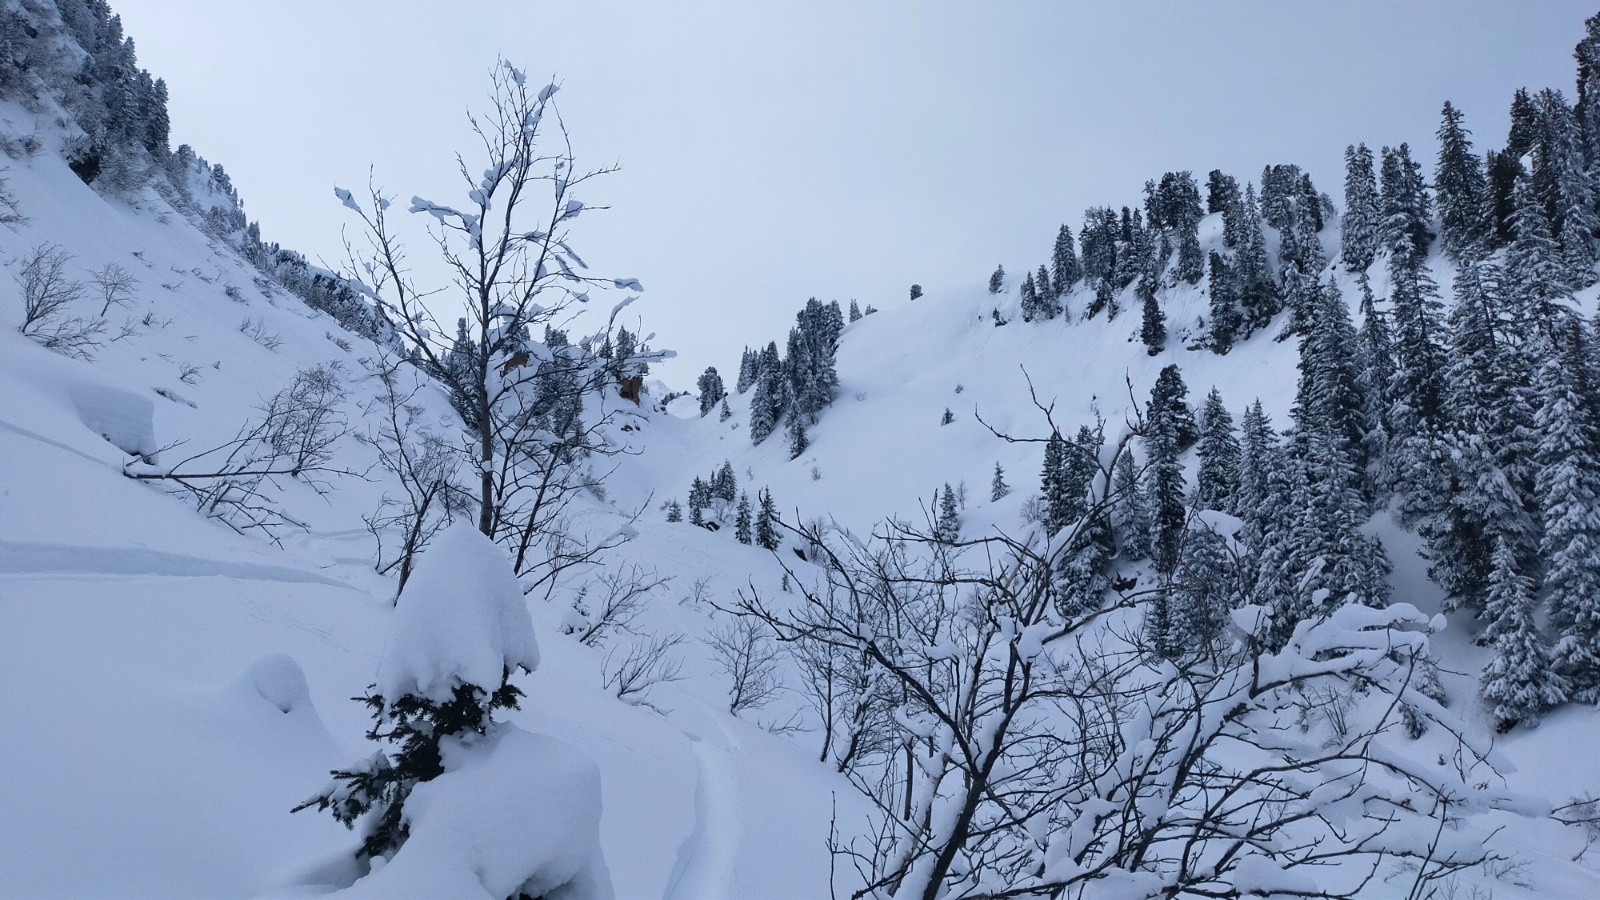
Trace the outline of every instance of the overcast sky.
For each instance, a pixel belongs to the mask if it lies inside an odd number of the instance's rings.
[[[450,203],[459,198],[452,154],[465,147],[464,112],[485,95],[488,71],[499,56],[564,81],[560,99],[582,162],[623,166],[583,197],[614,209],[579,220],[577,248],[599,272],[640,278],[648,292],[636,309],[658,344],[683,354],[668,376],[682,388],[707,364],[736,370],[740,346],[782,339],[807,296],[885,306],[903,302],[913,281],[932,289],[980,284],[998,261],[1014,272],[1045,260],[1058,225],[1078,225],[1085,206],[1137,204],[1143,182],[1168,170],[1222,170],[1253,181],[1267,162],[1308,166],[1321,190],[1340,197],[1344,145],[1411,143],[1430,170],[1440,105],[1447,98],[1464,110],[1481,150],[1504,142],[1510,94],[1517,86],[1573,88],[1572,49],[1594,4],[1564,0],[1163,3],[700,0],[476,0],[454,3],[393,0],[113,0],[146,68],[169,82],[174,140],[225,166],[266,238],[335,264],[348,215],[333,197],[333,186],[363,187],[370,166],[387,192]]]

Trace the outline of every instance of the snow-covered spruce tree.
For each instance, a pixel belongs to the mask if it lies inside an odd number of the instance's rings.
[[[1238,561],[1230,551],[1225,539],[1203,523],[1198,523],[1185,540],[1178,568],[1166,592],[1158,596],[1154,602],[1162,607],[1163,631],[1153,636],[1162,655],[1168,659],[1211,655],[1227,632],[1229,611],[1240,590]]]
[[[1350,272],[1363,273],[1372,263],[1377,249],[1380,209],[1373,155],[1365,143],[1346,147],[1345,209],[1341,222],[1341,259]]]
[[[781,365],[775,363],[768,365],[764,353],[763,363],[759,371],[751,401],[749,431],[751,442],[758,444],[765,440],[777,427],[788,404],[787,398],[788,382],[784,379]],[[776,348],[771,346],[772,356],[776,357]]]
[[[715,367],[708,367],[696,382],[699,393],[699,410],[702,417],[706,415],[725,399],[726,393],[722,380]]]
[[[1412,160],[1408,144],[1402,143],[1396,148],[1383,147],[1381,170],[1381,215],[1379,247],[1397,255],[1407,248],[1416,260],[1420,261],[1426,258],[1433,236],[1430,225],[1432,204],[1418,163]]]
[[[797,459],[806,452],[810,445],[804,418],[792,417],[787,427],[789,459]]]
[[[1534,179],[1545,186],[1542,199],[1553,212],[1551,229],[1559,241],[1567,281],[1576,290],[1594,283],[1593,268],[1597,258],[1595,235],[1600,232],[1600,215],[1593,172],[1585,161],[1580,133],[1572,111],[1558,90],[1545,89],[1534,98],[1539,114],[1540,134]]]
[[[759,508],[755,525],[755,544],[769,551],[778,549],[779,543],[779,518],[775,504],[769,490],[762,490],[759,496]]]
[[[1350,322],[1347,308],[1332,278],[1314,294],[1306,313],[1305,329],[1300,340],[1298,366],[1300,375],[1293,415],[1299,430],[1321,429],[1327,431],[1358,473],[1366,472],[1364,400],[1360,392],[1356,333]]]
[[[1271,271],[1261,227],[1261,219],[1253,185],[1246,185],[1240,218],[1241,242],[1237,252],[1237,282],[1246,338],[1255,331],[1266,326],[1281,309],[1281,303]]]
[[[1584,145],[1586,158],[1592,160],[1600,156],[1600,13],[1585,20],[1585,36],[1575,45],[1574,56],[1577,62],[1577,96],[1574,113]]]
[[[997,462],[991,482],[991,502],[996,502],[1003,498],[1009,494],[1010,489],[1005,480],[1004,471],[1000,463]]]
[[[1231,513],[1235,512],[1240,477],[1241,451],[1232,416],[1223,401],[1219,391],[1214,386],[1207,396],[1200,420],[1200,437],[1197,448],[1200,463],[1196,477],[1195,506],[1202,509],[1211,509]]]
[[[1068,451],[1065,439],[1058,432],[1054,432],[1046,443],[1041,474],[1041,498],[1043,502],[1043,513],[1041,521],[1047,535],[1052,535],[1068,523],[1071,504],[1067,494],[1064,469]]]
[[[1188,391],[1177,364],[1169,364],[1160,371],[1151,392],[1146,418],[1152,420],[1159,418],[1164,421],[1169,419],[1173,423],[1178,452],[1182,452],[1194,444],[1200,435],[1192,411],[1186,401]]]
[[[1535,725],[1543,712],[1565,701],[1567,695],[1565,679],[1554,670],[1546,647],[1535,622],[1535,581],[1520,571],[1516,555],[1506,541],[1497,538],[1494,547],[1484,616],[1488,623],[1480,641],[1494,649],[1494,657],[1482,672],[1480,694],[1488,705],[1502,732],[1517,724]]]
[[[1144,435],[1144,443],[1149,463],[1146,492],[1151,508],[1151,557],[1158,572],[1170,576],[1176,569],[1181,553],[1187,517],[1185,480],[1180,460],[1180,423],[1175,411],[1181,404],[1157,404],[1153,399],[1148,413]]]
[[[1005,274],[1003,266],[998,266],[991,275],[989,279],[988,286],[990,294],[999,294],[1003,289],[1005,285]]]
[[[1528,359],[1496,266],[1469,254],[1458,268],[1454,282],[1454,303],[1449,315],[1450,357],[1445,380],[1448,392],[1447,472],[1449,480],[1445,505],[1417,527],[1426,540],[1430,577],[1446,591],[1446,608],[1484,609],[1493,564],[1491,559],[1496,541],[1507,543],[1522,572],[1535,573],[1539,526],[1534,493],[1534,430]]]
[[[741,492],[739,498],[736,513],[734,534],[739,543],[749,545],[753,542],[752,525],[752,514],[751,505],[747,493]]]
[[[332,772],[333,779],[322,791],[293,809],[329,811],[340,823],[359,830],[361,841],[355,855],[363,864],[377,857],[390,858],[403,849],[412,828],[404,805],[416,786],[446,774],[446,750],[471,745],[499,728],[493,717],[498,710],[516,709],[523,692],[510,682],[513,675],[535,669],[540,657],[522,591],[501,550],[464,522],[446,529],[421,556],[416,571],[399,598],[379,665],[376,683],[361,701],[372,711],[374,722],[366,737],[387,745],[362,763]]]
[[[1588,703],[1600,698],[1600,570],[1594,563],[1600,556],[1600,429],[1592,402],[1594,385],[1586,326],[1574,318],[1567,328],[1566,339],[1535,354],[1542,358],[1533,385],[1539,404],[1535,420],[1538,499],[1543,512],[1543,533],[1539,554],[1544,563],[1543,589],[1558,636],[1552,655],[1558,671],[1567,679],[1572,698]]]
[[[1165,316],[1156,299],[1156,289],[1155,280],[1148,274],[1139,281],[1138,293],[1142,303],[1142,320],[1140,336],[1148,355],[1155,356],[1164,351],[1167,339]]]
[[[1032,272],[1026,274],[1019,290],[1021,316],[1024,322],[1030,322],[1037,318],[1043,318],[1043,310]]]
[[[1316,306],[1320,303],[1321,273],[1326,267],[1326,258],[1314,219],[1305,207],[1314,201],[1310,198],[1299,197],[1297,202],[1290,205],[1288,229],[1284,231],[1280,255],[1283,264],[1282,279],[1282,291],[1284,302],[1290,313],[1289,321],[1278,336],[1278,340],[1305,334]]]
[[[666,504],[665,513],[665,521],[669,523],[681,523],[683,520],[683,511],[681,503],[677,500],[673,499]]]
[[[742,352],[740,369],[735,391],[741,395],[754,386],[759,375],[760,353],[746,346]]]
[[[1111,495],[1112,519],[1118,543],[1119,552],[1122,558],[1135,561],[1148,558],[1150,553],[1150,512],[1146,496],[1140,482],[1140,475],[1131,448],[1120,456],[1114,468]]]
[[[1364,403],[1362,422],[1365,435],[1364,454],[1369,463],[1365,477],[1365,493],[1374,498],[1383,497],[1391,480],[1386,471],[1390,434],[1389,415],[1392,404],[1391,388],[1394,376],[1394,351],[1387,312],[1378,308],[1368,275],[1363,271],[1357,279],[1361,297],[1358,302],[1362,323],[1357,332],[1356,361],[1359,391]]]
[[[1390,387],[1391,405],[1389,416],[1391,489],[1400,496],[1402,518],[1413,522],[1441,507],[1445,488],[1441,461],[1445,395],[1443,378],[1447,363],[1442,308],[1437,289],[1421,257],[1414,254],[1410,244],[1402,242],[1390,259],[1391,295],[1395,368]]]
[[[1240,295],[1237,269],[1220,254],[1214,251],[1210,253],[1208,269],[1209,275],[1208,287],[1210,319],[1207,330],[1207,344],[1212,351],[1220,355],[1225,355],[1230,351],[1239,334],[1243,324],[1240,309]]]
[[[1488,197],[1481,161],[1472,150],[1469,131],[1464,128],[1460,111],[1446,101],[1442,111],[1442,122],[1437,134],[1440,146],[1434,181],[1440,225],[1440,237],[1443,248],[1459,264],[1467,254],[1476,253],[1485,245],[1489,220]]]
[[[1059,230],[1052,250],[1051,267],[1051,283],[1057,299],[1070,290],[1077,282],[1081,274],[1078,259],[1075,251],[1072,230],[1064,223]]]
[[[952,544],[960,540],[960,519],[955,492],[947,482],[937,497],[937,511],[934,521],[934,533],[936,538],[943,543]]]
[[[587,207],[578,195],[592,181],[614,169],[580,170],[564,130],[553,138],[556,86],[535,87],[508,62],[493,69],[488,107],[468,119],[483,154],[481,169],[461,162],[467,204],[459,209],[413,197],[409,211],[434,218],[433,240],[449,278],[444,288],[418,286],[391,213],[391,198],[372,188],[364,203],[342,188],[335,194],[361,221],[367,246],[347,275],[389,312],[420,363],[449,387],[470,433],[470,463],[477,473],[478,530],[511,548],[518,573],[539,572],[536,583],[550,583],[562,569],[588,561],[623,537],[591,542],[567,520],[568,505],[593,485],[585,457],[619,452],[603,435],[624,412],[604,401],[604,390],[617,374],[639,375],[652,353],[641,348],[604,359],[549,327],[596,288],[639,291],[636,279],[593,277],[573,250],[572,227]],[[452,365],[450,332],[437,318],[444,308],[466,311],[463,336],[472,349],[465,366]],[[585,398],[599,398],[599,408],[585,411]],[[544,328],[545,343],[535,337]]]
[[[1060,292],[1052,285],[1049,269],[1042,263],[1037,270],[1034,281],[1040,318],[1048,320],[1055,318],[1061,309],[1056,301]]]
[[[849,303],[848,318],[849,323],[853,323],[859,320],[863,317],[857,301],[853,299]],[[916,299],[914,296],[912,299]]]

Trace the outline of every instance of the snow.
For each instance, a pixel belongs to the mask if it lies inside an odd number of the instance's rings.
[[[521,893],[571,900],[609,900],[614,895],[598,839],[601,804],[600,774],[592,762],[568,744],[505,726],[471,746],[448,738],[443,749],[445,774],[415,787],[405,805],[411,835],[392,859],[339,895],[352,898],[485,898],[499,900]]]
[[[459,685],[474,685],[490,695],[498,688],[506,671],[533,671],[539,664],[538,646],[520,586],[503,551],[464,520],[442,531],[421,555],[415,571],[398,600],[377,674],[378,693],[391,702],[406,695],[421,696],[436,702],[447,702]]]

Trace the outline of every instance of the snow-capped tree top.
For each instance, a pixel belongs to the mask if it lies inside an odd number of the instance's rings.
[[[441,532],[421,557],[398,602],[378,670],[377,692],[390,702],[409,694],[440,702],[448,701],[457,685],[470,683],[490,694],[501,685],[505,669],[532,671],[539,663],[539,651],[521,589],[503,552],[469,524],[459,523]]]

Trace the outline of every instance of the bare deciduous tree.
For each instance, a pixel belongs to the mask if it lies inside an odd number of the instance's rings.
[[[134,291],[138,286],[139,282],[128,270],[116,263],[108,263],[103,266],[90,272],[90,278],[102,302],[102,307],[99,314],[103,318],[112,306],[126,306],[131,303]]]
[[[722,674],[728,679],[729,711],[734,715],[763,708],[774,700],[782,689],[776,664],[777,652],[761,623],[745,616],[713,627],[708,636],[707,642]]]
[[[471,495],[458,486],[455,479],[461,463],[460,454],[426,422],[426,411],[416,400],[427,384],[415,376],[408,378],[406,362],[385,356],[375,363],[379,393],[362,408],[369,425],[367,432],[355,434],[356,439],[376,449],[380,466],[390,473],[399,486],[402,496],[383,495],[377,511],[363,518],[377,545],[376,570],[381,573],[397,572],[397,595],[409,579],[415,558],[434,535],[457,517],[472,513]],[[394,555],[385,555],[385,535],[396,528],[401,534]]]
[[[606,403],[606,387],[616,378],[618,359],[605,366],[591,341],[569,344],[562,329],[568,315],[597,287],[640,291],[637,280],[592,277],[570,243],[572,223],[592,209],[576,196],[590,180],[615,171],[611,166],[580,171],[570,138],[553,101],[558,86],[530,87],[523,73],[504,62],[493,71],[489,107],[468,119],[479,145],[481,168],[457,159],[468,202],[458,209],[413,196],[409,210],[435,219],[429,235],[451,279],[447,287],[417,287],[403,242],[389,214],[392,199],[371,187],[365,205],[342,189],[336,193],[361,219],[367,247],[360,253],[350,250],[352,277],[393,316],[424,367],[447,386],[471,436],[470,460],[477,477],[478,529],[508,547],[529,590],[552,588],[561,571],[590,561],[626,538],[618,530],[593,538],[582,533],[568,513],[573,498],[599,490],[600,477],[589,470],[589,457],[622,452],[609,435],[624,411]],[[639,367],[650,354],[641,350],[621,365]],[[442,324],[459,311],[466,312],[454,329]],[[585,409],[584,398],[600,398],[601,409]]]
[[[87,359],[98,346],[105,327],[102,319],[72,315],[71,309],[84,298],[85,290],[82,283],[68,276],[67,267],[73,258],[69,252],[55,245],[42,244],[21,258],[22,267],[18,279],[23,301],[23,319],[18,331],[50,350],[74,357]]]

